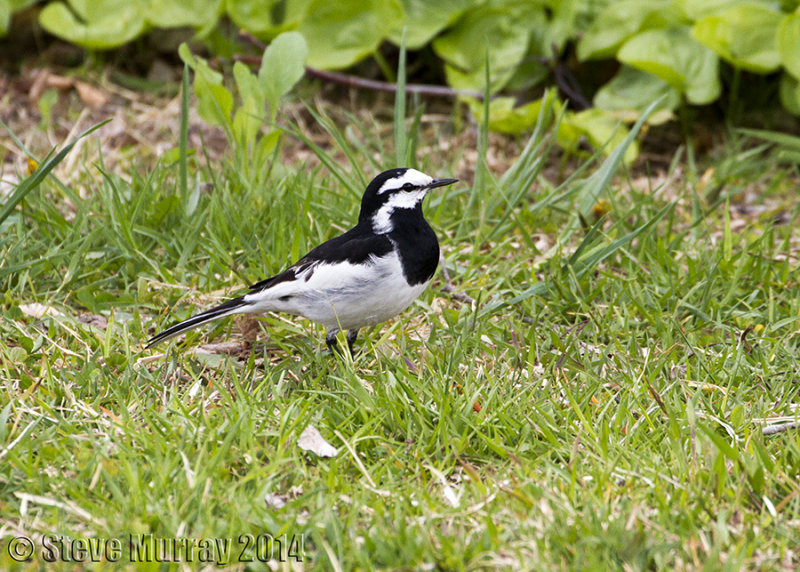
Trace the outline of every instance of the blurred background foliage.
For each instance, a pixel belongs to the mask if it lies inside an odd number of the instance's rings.
[[[372,60],[384,80],[394,81],[392,60],[404,34],[410,60],[410,81],[446,84],[467,98],[473,112],[481,112],[481,94],[505,95],[492,101],[489,117],[491,130],[517,134],[533,129],[545,88],[556,85],[563,101],[570,101],[557,137],[565,149],[587,140],[596,147],[605,143],[620,121],[634,122],[651,102],[662,97],[658,110],[647,119],[651,125],[670,121],[688,106],[718,106],[721,116],[733,121],[754,108],[781,109],[800,116],[800,1],[716,0],[445,0],[434,2],[421,0],[257,0],[0,0],[0,36],[13,33],[19,22],[35,20],[38,28],[94,54],[132,44],[145,35],[167,35],[179,30],[219,58],[231,58],[243,48],[235,39],[237,29],[267,43],[283,32],[296,31],[304,37],[308,49],[307,66],[320,70],[346,70]]]

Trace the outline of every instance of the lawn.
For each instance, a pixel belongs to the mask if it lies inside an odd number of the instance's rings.
[[[398,124],[367,106],[348,112],[313,98],[286,109],[282,154],[273,162],[235,143],[226,144],[192,112],[181,122],[179,97],[160,105],[171,114],[157,151],[136,128],[143,107],[125,107],[122,132],[111,123],[86,136],[0,225],[0,568],[36,569],[54,559],[64,569],[211,568],[638,570],[796,569],[800,562],[800,444],[796,430],[779,424],[797,421],[800,301],[797,171],[768,149],[733,131],[709,154],[679,147],[657,168],[644,155],[630,168],[620,163],[621,154],[562,157],[548,127],[518,141],[486,136],[458,111],[423,114],[405,123],[410,139],[392,137]],[[414,149],[412,165],[436,177],[459,177],[462,183],[434,191],[426,198],[425,213],[440,239],[447,271],[401,317],[362,333],[357,355],[338,360],[326,351],[323,327],[285,316],[223,320],[152,350],[142,350],[150,335],[279,271],[320,242],[353,225],[366,181],[397,162],[396,141]],[[61,147],[92,122],[73,114],[68,137],[45,121],[18,136],[43,165],[51,141]],[[2,206],[26,171],[17,144],[7,137]],[[187,151],[178,145],[181,127],[189,134]]]

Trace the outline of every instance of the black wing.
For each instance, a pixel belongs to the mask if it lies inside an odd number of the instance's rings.
[[[382,257],[389,253],[393,248],[393,244],[386,235],[378,235],[372,232],[371,227],[367,224],[360,224],[350,230],[318,246],[312,250],[293,265],[281,273],[253,284],[250,288],[251,293],[265,290],[285,281],[295,280],[300,273],[319,263],[329,263],[348,262],[352,264],[360,264],[365,262],[372,256]],[[305,274],[306,280],[311,274]]]

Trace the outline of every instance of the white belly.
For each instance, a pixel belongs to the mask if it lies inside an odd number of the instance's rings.
[[[345,262],[333,264],[317,264],[306,278],[300,277],[292,281],[283,282],[264,292],[247,296],[254,302],[258,301],[250,311],[280,311],[303,316],[332,330],[349,330],[377,324],[392,318],[407,308],[424,290],[431,280],[412,286],[405,279],[399,259],[395,252],[365,265],[353,265]],[[281,296],[291,295],[288,300],[280,300]]]

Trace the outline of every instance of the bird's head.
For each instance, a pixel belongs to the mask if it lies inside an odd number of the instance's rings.
[[[362,199],[359,222],[371,222],[374,231],[378,233],[389,233],[393,228],[391,216],[397,209],[412,209],[421,208],[422,201],[430,189],[455,183],[459,179],[436,179],[414,169],[406,168],[396,168],[382,172],[369,183]]]

